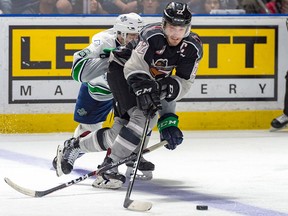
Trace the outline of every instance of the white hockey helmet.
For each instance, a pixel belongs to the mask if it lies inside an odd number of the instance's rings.
[[[144,25],[144,22],[142,17],[135,13],[127,13],[129,14],[125,14],[119,15],[116,19],[116,21],[113,28],[116,35],[120,34],[123,39],[125,40],[128,33],[135,34],[141,33],[140,32]]]

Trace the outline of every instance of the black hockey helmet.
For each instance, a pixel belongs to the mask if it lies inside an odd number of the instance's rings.
[[[163,22],[167,22],[173,25],[178,26],[186,26],[190,25],[192,17],[192,14],[189,8],[186,3],[173,2],[169,2],[171,3],[168,3],[163,12]]]

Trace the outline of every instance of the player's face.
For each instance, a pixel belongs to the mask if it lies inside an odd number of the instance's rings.
[[[187,29],[187,27],[183,26],[175,26],[168,23],[167,22],[164,28],[165,34],[169,45],[172,46],[177,46],[181,41],[186,33]]]
[[[122,34],[118,34],[118,41],[122,44],[120,45],[125,45],[131,41],[137,38],[139,34],[137,33],[133,34],[131,33],[127,33],[126,36],[125,40],[121,35]]]
[[[139,34],[135,34],[129,33],[126,35],[125,43],[126,41],[126,44],[133,40],[137,38]]]

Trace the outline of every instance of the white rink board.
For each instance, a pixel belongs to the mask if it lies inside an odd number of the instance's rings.
[[[252,77],[230,78],[220,78],[206,77],[205,79],[197,78],[194,85],[185,97],[190,99],[185,102],[178,103],[178,111],[192,111],[239,110],[277,110],[282,109],[283,103],[285,84],[285,74],[288,68],[287,53],[288,47],[286,23],[286,17],[282,16],[275,16],[271,17],[265,16],[258,17],[254,16],[206,16],[193,16],[193,22],[194,28],[206,26],[210,28],[214,26],[237,26],[241,27],[254,26],[275,27],[277,32],[277,47],[275,55],[276,65],[275,77],[258,77],[250,79]],[[12,44],[11,40],[11,26],[22,28],[26,26],[32,27],[47,26],[59,26],[59,30],[63,26],[100,26],[104,24],[111,27],[116,17],[76,17],[72,16],[66,17],[10,17],[1,16],[0,19],[0,44],[1,48],[0,53],[1,58],[0,61],[0,114],[45,113],[72,113],[74,108],[74,102],[77,96],[79,84],[71,80],[29,80],[29,76],[24,79],[11,76],[11,67],[9,59],[15,57],[10,53]],[[146,23],[160,21],[161,17],[144,17]],[[43,41],[43,48],[37,47],[45,53],[45,41]],[[40,87],[45,87],[45,90],[39,90]],[[206,48],[204,54],[208,53]],[[31,95],[27,95],[30,91]]]

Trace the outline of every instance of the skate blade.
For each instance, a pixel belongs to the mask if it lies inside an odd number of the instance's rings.
[[[122,187],[123,183],[123,182],[119,180],[113,179],[107,180],[102,178],[104,177],[100,176],[96,176],[96,179],[92,184],[93,187],[103,189],[109,189],[116,190]]]
[[[284,126],[280,128],[276,128],[272,127],[268,130],[271,132],[274,132],[283,130],[288,127],[288,124],[284,125]]]
[[[63,152],[64,146],[60,145],[58,145],[57,150],[56,159],[57,161],[56,166],[57,164],[56,169],[56,175],[59,177],[63,175],[61,164],[61,160],[63,156]]]
[[[146,181],[152,180],[153,176],[153,175],[152,171],[145,171],[137,170],[137,172],[135,178],[135,179],[139,180]],[[131,167],[127,167],[126,174],[125,172],[126,177],[130,178],[132,176],[133,172],[133,168]]]

